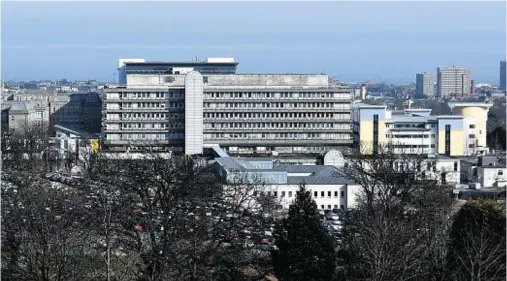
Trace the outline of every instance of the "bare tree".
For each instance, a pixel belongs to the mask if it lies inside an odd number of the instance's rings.
[[[2,181],[2,236],[8,238],[2,241],[2,260],[7,262],[6,267],[2,267],[5,278],[12,278],[16,280],[76,280],[86,276],[82,266],[87,259],[87,242],[89,237],[86,230],[89,219],[82,209],[79,195],[68,189],[53,187],[51,183],[36,176],[34,176],[16,184]]]
[[[121,260],[137,261],[130,264],[131,268],[125,270],[137,271],[137,280],[225,280],[227,276],[236,276],[231,280],[239,280],[240,273],[247,268],[261,268],[257,259],[259,255],[253,254],[245,237],[250,230],[265,224],[265,218],[261,215],[255,215],[248,212],[249,206],[253,206],[255,184],[244,182],[224,182],[211,171],[206,163],[185,157],[174,156],[166,158],[151,152],[149,157],[142,159],[108,159],[97,157],[91,159],[86,169],[90,183],[100,186],[109,186],[115,193],[113,202],[118,202],[119,210],[110,213],[105,202],[99,203],[102,207],[100,217],[106,220],[97,221],[98,234],[108,247],[110,227],[116,228],[113,232],[118,234],[117,244],[127,256]],[[111,257],[111,250],[104,251]],[[108,274],[116,274],[107,269]]]
[[[442,254],[438,254],[446,242],[445,237],[446,226],[449,222],[448,214],[451,207],[450,192],[449,188],[439,184],[438,174],[434,169],[434,165],[427,161],[422,154],[405,153],[399,150],[395,153],[389,146],[379,146],[378,152],[372,155],[365,155],[367,151],[356,151],[345,167],[338,171],[340,175],[355,181],[361,187],[358,196],[358,206],[347,213],[341,248],[342,272],[345,277],[354,280],[406,280],[433,279],[428,270],[442,263]]]
[[[467,202],[456,216],[450,235],[448,258],[448,266],[452,280],[471,280],[475,281],[484,280],[505,280],[506,276],[506,264],[505,207],[493,201],[474,201]]]

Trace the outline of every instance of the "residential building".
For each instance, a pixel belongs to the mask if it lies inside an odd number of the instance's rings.
[[[434,116],[430,115],[432,109],[406,109],[402,111],[387,110],[387,106],[369,105],[358,103],[354,104],[352,112],[353,124],[353,134],[355,146],[360,147],[363,154],[368,155],[379,153],[379,148],[392,149],[395,153],[458,156],[484,154],[488,152],[486,141],[486,131],[487,113],[492,104],[485,103],[459,103],[455,102],[448,104],[453,108],[456,115],[444,115]]]
[[[100,133],[101,129],[101,124],[102,102],[98,93],[70,93],[72,94],[51,92],[30,91],[30,92],[15,93],[12,98],[2,103],[2,128],[4,132],[20,129],[34,121],[40,122],[50,125],[60,125],[80,130],[84,130],[90,133]]]
[[[105,145],[110,149],[139,149],[146,147],[162,149],[189,154],[201,154],[203,144],[217,144],[233,154],[269,154],[274,153],[291,154],[324,153],[331,149],[339,149],[352,144],[351,132],[350,105],[352,98],[352,91],[348,86],[330,85],[328,75],[296,74],[235,74],[237,63],[232,59],[216,59],[210,58],[206,62],[170,63],[131,62],[120,60],[120,83],[126,84],[105,89],[103,124]]]
[[[434,97],[434,79],[433,74],[424,72],[425,73],[422,73],[416,74],[416,97],[419,98],[430,98]]]
[[[102,109],[102,101],[99,94],[94,92],[90,92],[88,93],[75,93],[71,94],[59,93],[50,104],[51,108],[51,123],[54,125],[60,125],[64,127],[71,128],[80,131],[84,131],[90,133],[101,133]]]
[[[438,96],[442,98],[459,97],[471,93],[471,74],[470,70],[466,68],[453,66],[454,67],[437,67],[437,82]]]
[[[461,158],[461,178],[463,183],[470,184],[476,189],[487,188],[507,187],[507,170],[504,157],[500,157],[489,155],[490,156],[471,157]]]
[[[33,101],[6,101],[2,102],[2,121],[1,119],[2,127],[2,133],[6,133],[16,131],[23,130],[32,124],[37,123],[42,124],[46,124],[49,119],[49,110],[47,104],[42,101],[31,100]]]
[[[319,209],[324,210],[353,208],[357,201],[357,197],[360,190],[360,186],[347,179],[339,176],[336,166],[324,165],[284,165],[276,164],[271,158],[249,158],[219,157],[213,164],[215,171],[231,186],[238,184],[248,184],[252,186],[248,191],[252,195],[257,196],[262,194],[272,196],[282,209],[288,209],[295,197],[300,185],[304,183],[307,190],[309,190]]]
[[[506,81],[507,77],[506,70],[506,61],[504,60],[502,61],[500,61],[500,73],[499,86],[499,90],[503,90],[504,92],[506,89]]]

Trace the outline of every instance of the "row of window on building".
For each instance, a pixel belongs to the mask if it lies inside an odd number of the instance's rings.
[[[347,124],[333,123],[324,122],[322,123],[314,123],[310,122],[304,123],[293,122],[289,123],[277,122],[270,122],[248,123],[241,123],[237,122],[231,123],[227,122],[220,123],[219,121],[214,123],[205,123],[203,127],[208,129],[217,128],[235,128],[239,129],[250,128],[262,128],[273,129],[277,128],[296,129],[306,128],[323,129],[328,129],[332,128],[337,129],[351,129]]]
[[[106,97],[110,100],[121,99],[155,99],[178,98],[184,98],[184,93],[181,91],[172,91],[168,92],[134,92],[112,93],[107,93]]]
[[[112,134],[106,134],[106,139],[111,140],[184,140],[184,133],[178,132],[171,132],[169,133],[148,134],[146,133],[134,133]]]
[[[204,108],[333,108],[337,109],[350,110],[350,103],[336,103],[328,102],[324,103],[318,102],[292,102],[288,103],[276,102],[260,102],[256,103],[252,102],[230,102],[222,103],[204,102]]]
[[[267,112],[261,113],[243,113],[233,112],[235,113],[227,112],[204,112],[203,115],[204,118],[222,118],[226,119],[239,118],[241,119],[246,118],[292,118],[309,118],[313,119],[322,118],[331,118],[349,120],[350,118],[350,114],[342,114],[330,112],[323,112],[305,113],[307,112],[290,113],[284,112],[286,113]]]
[[[235,139],[246,139],[244,140],[253,139],[257,140],[268,139],[289,139],[302,140],[306,139],[321,140],[351,140],[352,136],[349,134],[323,133],[267,133],[261,132],[263,133],[215,133],[217,134],[205,133],[204,136],[205,141],[206,140]]]
[[[144,119],[183,119],[184,117],[184,113],[182,112],[179,112],[175,113],[123,113],[122,115],[122,119],[128,120],[133,119],[133,120]]]
[[[351,93],[343,93],[321,92],[247,92],[205,92],[204,95],[205,98],[264,98],[283,99],[306,98],[328,98],[347,99],[351,99]]]
[[[344,191],[340,191],[340,197],[338,191],[320,191],[320,193],[318,191],[311,191],[312,194],[315,199],[320,198],[340,198],[345,199],[345,193]],[[264,192],[262,191],[258,193],[255,190],[253,193],[254,196],[263,195],[272,196],[278,198],[282,198],[286,197],[286,194],[289,198],[293,197],[293,193],[295,196],[295,192],[291,191],[281,191],[279,195],[277,191],[270,191]]]
[[[115,129],[117,130],[121,128],[124,129],[140,129],[138,130],[147,129],[159,129],[180,128],[184,128],[184,124],[180,122],[172,122],[168,123],[134,123],[112,124],[106,124],[106,128],[114,130]]]

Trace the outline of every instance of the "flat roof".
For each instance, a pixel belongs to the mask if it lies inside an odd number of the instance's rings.
[[[187,62],[173,62],[153,61],[148,61],[144,62],[125,62],[125,65],[154,65],[163,66],[184,65],[189,66],[193,65],[197,65],[201,66],[208,65],[226,65],[230,66],[232,65],[236,66],[240,63],[238,62]]]

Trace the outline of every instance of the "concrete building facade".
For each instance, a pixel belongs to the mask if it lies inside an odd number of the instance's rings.
[[[499,86],[499,90],[501,90],[505,91],[506,89],[506,81],[507,77],[506,68],[506,61],[504,60],[502,61],[500,61],[500,73]]]
[[[453,66],[454,67],[437,67],[437,82],[438,96],[442,98],[456,97],[460,97],[469,94],[471,91],[471,74],[470,70],[466,68]]]
[[[416,74],[416,97],[419,98],[430,98],[435,96],[434,93],[434,79],[433,74],[424,72],[426,73],[422,73]]]
[[[352,144],[350,109],[352,90],[347,86],[335,86],[329,84],[327,75],[265,74],[239,74],[233,73],[237,64],[227,59],[221,65],[219,60],[207,67],[202,63],[195,65],[189,64],[184,68],[178,68],[169,63],[162,73],[152,73],[150,63],[146,63],[149,71],[140,71],[141,63],[135,62],[136,71],[129,70],[129,63],[124,63],[125,85],[105,89],[105,96],[103,122],[105,144],[109,149],[140,148],[146,146],[196,154],[201,151],[197,147],[206,144],[217,144],[234,154],[268,154],[274,151],[280,153],[323,153],[333,148],[339,148]]]

